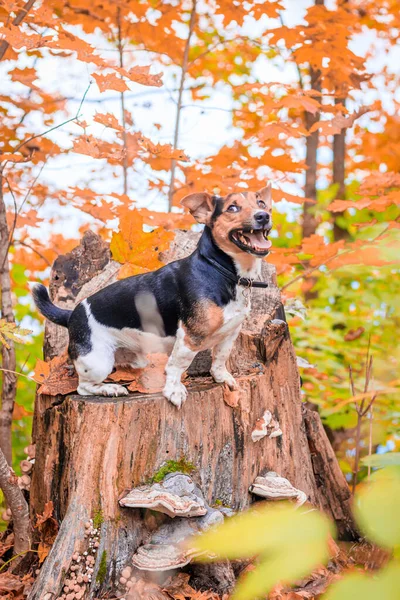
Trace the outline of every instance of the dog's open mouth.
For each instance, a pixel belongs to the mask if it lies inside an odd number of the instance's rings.
[[[252,254],[263,256],[267,255],[272,244],[268,237],[270,229],[238,229],[230,232],[229,236],[232,242],[241,249]]]

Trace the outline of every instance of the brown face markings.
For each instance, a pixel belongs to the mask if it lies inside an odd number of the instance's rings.
[[[232,234],[236,235],[238,241],[248,242],[248,246],[252,246],[259,247],[262,257],[262,251],[268,252],[268,248],[270,244],[267,239],[261,231],[255,234],[249,234],[246,238],[233,232],[245,230],[244,232],[260,229],[253,216],[260,211],[271,213],[271,209],[270,192],[269,188],[265,188],[259,192],[237,192],[229,194],[223,199],[222,210],[215,220],[211,225],[214,240],[221,249],[238,261],[244,270],[249,270],[254,265],[255,255],[250,253],[245,247],[239,247],[232,239]]]
[[[223,309],[209,300],[202,300],[195,303],[192,308],[192,314],[187,323],[182,326],[185,332],[185,345],[192,350],[199,350],[206,339],[220,328],[223,323]]]

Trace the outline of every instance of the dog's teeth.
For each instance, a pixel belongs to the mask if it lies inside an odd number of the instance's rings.
[[[252,233],[254,232],[252,228],[250,231],[250,234],[254,234]]]

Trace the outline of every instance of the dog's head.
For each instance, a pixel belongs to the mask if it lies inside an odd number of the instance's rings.
[[[214,196],[205,192],[189,194],[181,202],[191,213],[197,222],[207,225],[212,231],[213,238],[218,246],[229,255],[234,257],[243,252],[259,257],[267,256],[271,244],[268,235],[272,227],[272,220],[271,216],[272,206],[271,184],[257,192],[233,192],[224,197]]]

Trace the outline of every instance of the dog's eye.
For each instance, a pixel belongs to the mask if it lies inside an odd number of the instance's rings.
[[[260,208],[266,208],[266,203],[265,205],[264,201],[260,200],[259,199],[257,203]]]
[[[227,212],[238,212],[242,209],[239,206],[231,204],[227,209]]]

